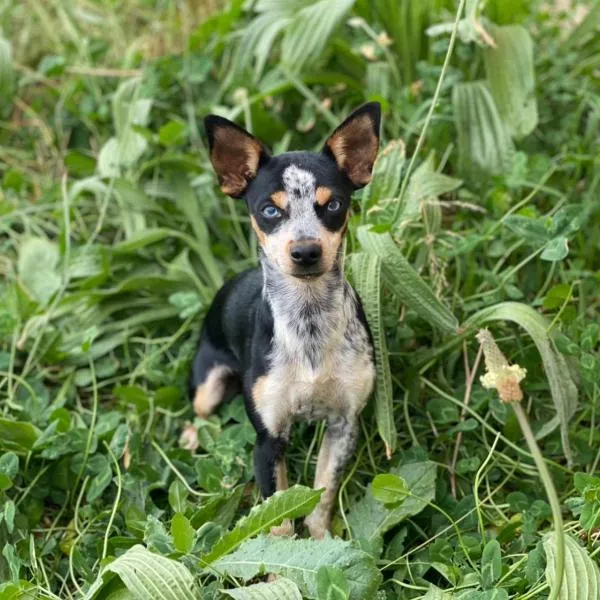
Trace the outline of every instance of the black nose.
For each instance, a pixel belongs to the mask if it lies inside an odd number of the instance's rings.
[[[300,266],[307,267],[315,265],[320,259],[322,255],[322,248],[320,244],[313,242],[300,242],[293,245],[290,252],[292,260],[294,263]]]

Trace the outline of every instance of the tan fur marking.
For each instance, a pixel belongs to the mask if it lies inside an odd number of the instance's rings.
[[[323,227],[322,226],[320,233],[322,248],[322,263],[325,271],[330,271],[334,266],[344,234],[344,229],[338,231],[332,232]]]
[[[225,126],[214,129],[214,135],[213,148],[211,154],[211,161],[218,176],[221,188],[224,193],[235,196],[240,195],[245,189],[249,180],[256,175],[262,149],[259,142],[234,128]]]
[[[252,217],[251,215],[251,224],[254,231],[257,236],[258,240],[261,245],[261,246],[265,244],[266,238],[266,234],[260,229],[256,220],[253,215]]]
[[[195,413],[201,418],[208,418],[224,398],[226,390],[226,383],[227,377],[232,373],[230,368],[220,365],[213,368],[208,375],[205,382],[197,387],[194,398],[193,405]]]
[[[320,186],[316,188],[316,201],[318,205],[323,206],[331,199],[332,195],[332,190],[329,188],[324,186]]]
[[[278,491],[283,490],[287,490],[289,486],[288,482],[287,467],[286,463],[285,458],[280,458],[275,467],[276,489]]]
[[[371,179],[372,168],[377,154],[379,142],[378,137],[374,134],[372,120],[366,115],[361,115],[344,126],[326,142],[333,154],[340,169],[344,170],[352,182],[356,185],[366,185]]]
[[[277,461],[275,468],[276,491],[288,490],[289,484],[288,486],[287,466],[284,456]],[[293,521],[289,519],[285,519],[279,526],[272,527],[270,531],[272,535],[281,536],[292,536],[294,533],[294,525]]]
[[[287,209],[288,204],[288,200],[286,192],[282,191],[277,191],[271,195],[271,199],[274,205],[283,210]]]
[[[259,409],[264,406],[265,398],[265,389],[267,382],[267,376],[259,376],[255,382],[252,388],[252,397],[254,401],[256,408]]]

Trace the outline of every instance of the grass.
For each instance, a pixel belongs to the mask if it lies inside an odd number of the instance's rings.
[[[600,145],[600,7],[583,1],[564,13],[538,2],[488,0],[486,7],[447,0],[350,2],[262,3],[251,13],[241,3],[89,0],[9,2],[0,5],[0,490],[0,599],[19,598],[262,598],[266,597],[501,600],[598,598],[600,505],[599,395]],[[187,375],[204,313],[221,282],[257,262],[257,249],[243,205],[220,194],[209,164],[200,118],[214,110],[239,122],[277,151],[318,147],[349,110],[367,100],[380,100],[384,110],[382,150],[373,183],[356,200],[346,247],[346,267],[378,329],[378,391],[362,416],[359,448],[341,486],[332,540],[312,543],[298,525],[298,540],[265,537],[272,524],[307,514],[319,495],[310,489],[323,425],[298,424],[288,451],[291,490],[261,503],[252,476],[253,433],[238,397],[207,422],[195,422],[187,395]],[[514,410],[481,385],[481,355],[474,333],[488,326],[507,360],[526,369],[523,403]],[[192,453],[185,446],[190,425],[198,428],[198,448]],[[452,52],[449,39],[456,17],[462,18]],[[561,552],[570,566],[558,588]],[[266,581],[265,572],[280,576],[266,587],[241,588]],[[558,492],[558,501],[545,493],[550,482]]]

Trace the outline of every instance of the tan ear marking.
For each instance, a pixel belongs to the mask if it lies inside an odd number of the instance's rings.
[[[357,186],[363,186],[369,183],[379,144],[379,140],[373,126],[373,122],[367,114],[362,114],[343,124],[331,137],[326,143],[334,157],[339,168],[344,171],[350,180]]]
[[[272,194],[271,197],[273,204],[282,210],[286,209],[288,205],[288,200],[286,192],[282,191],[277,191]]]
[[[256,174],[263,149],[260,143],[249,135],[233,127],[227,125],[214,127],[212,149],[210,158],[219,179],[220,186],[223,192],[229,195],[237,196],[243,193],[248,183]]]
[[[318,205],[323,206],[331,199],[332,195],[332,191],[330,188],[323,186],[319,186],[316,190],[316,201]]]

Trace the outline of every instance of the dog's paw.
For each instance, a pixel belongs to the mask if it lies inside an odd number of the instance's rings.
[[[193,452],[199,447],[199,443],[197,435],[197,429],[194,424],[188,423],[184,428],[179,439],[179,445],[181,448],[189,450]]]
[[[329,517],[318,511],[315,511],[305,518],[304,523],[308,529],[312,538],[318,540],[323,539],[326,533],[330,532],[331,523]]]
[[[294,523],[290,519],[286,519],[278,526],[272,527],[270,531],[271,535],[278,536],[294,536]]]

